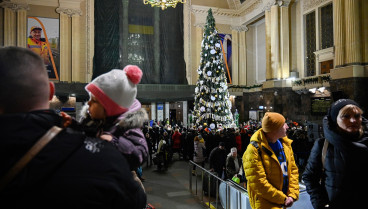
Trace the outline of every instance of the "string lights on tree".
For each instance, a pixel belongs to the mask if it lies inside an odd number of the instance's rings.
[[[230,127],[234,123],[231,111],[231,102],[229,98],[229,94],[228,89],[224,66],[222,50],[219,36],[215,27],[215,20],[212,14],[212,10],[209,9],[206,23],[203,35],[203,39],[201,45],[201,54],[200,65],[197,71],[199,75],[195,90],[194,108],[193,117],[194,121],[197,126],[205,124],[211,124],[224,127]]]

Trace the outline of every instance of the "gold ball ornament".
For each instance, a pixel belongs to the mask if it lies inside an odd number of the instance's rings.
[[[217,97],[217,94],[214,96]]]

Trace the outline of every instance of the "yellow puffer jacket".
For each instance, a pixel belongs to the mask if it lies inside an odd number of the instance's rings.
[[[257,148],[253,145],[249,144],[242,158],[244,171],[248,182],[247,187],[250,202],[252,209],[271,209],[282,208],[286,197],[289,196],[296,200],[299,198],[299,178],[298,169],[295,162],[291,145],[292,141],[286,137],[279,139],[283,146],[287,164],[289,183],[287,194],[286,196],[282,191],[283,181],[283,175],[280,164],[275,154],[269,144],[261,128],[253,134],[250,141],[256,141],[261,151],[261,157],[259,156]]]

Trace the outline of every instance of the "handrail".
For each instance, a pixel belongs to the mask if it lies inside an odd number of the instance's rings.
[[[221,208],[218,205],[221,198],[222,207],[226,209],[231,208],[231,191],[230,193],[231,188],[235,188],[237,190],[236,194],[235,194],[237,198],[240,198],[240,193],[247,193],[246,189],[232,181],[226,181],[220,178],[219,177],[203,167],[192,161],[189,161],[189,189],[191,193],[199,197],[201,201],[205,204],[207,208]],[[208,198],[208,202],[204,200],[204,195],[203,182],[207,180],[205,177],[205,173],[207,174],[208,182],[207,190],[208,189],[206,197]],[[214,198],[211,194],[214,195],[211,191],[211,179],[216,181],[216,193]],[[196,172],[195,179],[195,192],[193,192],[192,181],[192,173],[193,167],[196,167],[195,174]],[[224,196],[220,197],[219,194],[220,184],[226,186],[226,192]],[[198,186],[198,182],[197,173],[201,173],[201,186]],[[215,201],[215,205],[212,205],[213,201]],[[199,189],[202,191],[198,194]]]

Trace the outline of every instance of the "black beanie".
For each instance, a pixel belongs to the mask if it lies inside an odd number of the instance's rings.
[[[356,106],[360,108],[360,107],[355,101],[348,99],[339,99],[331,105],[329,112],[329,114],[328,114],[331,120],[336,123],[337,121],[337,117],[339,113],[340,110],[345,106],[351,104]]]

